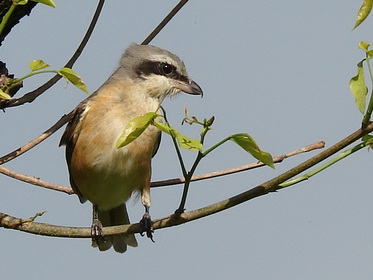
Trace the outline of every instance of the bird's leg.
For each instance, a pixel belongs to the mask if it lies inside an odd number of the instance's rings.
[[[149,213],[149,206],[145,206],[145,212],[140,222],[140,224],[142,227],[143,232],[141,234],[143,237],[144,233],[145,232],[146,232],[146,236],[152,240],[152,242],[154,242],[153,238],[153,234],[154,230],[153,231],[151,217]]]
[[[151,218],[149,213],[149,209],[151,204],[150,189],[150,176],[148,181],[149,183],[142,191],[141,195],[141,199],[142,203],[145,208],[145,212],[140,222],[140,224],[142,227],[142,231],[141,235],[143,236],[144,231],[145,232],[147,237],[151,239],[154,243],[153,236],[153,231]]]
[[[93,205],[93,216],[91,228],[92,243],[94,244],[98,244],[100,241],[104,241],[105,239],[105,237],[103,235],[103,227],[98,217],[98,210],[96,205]]]

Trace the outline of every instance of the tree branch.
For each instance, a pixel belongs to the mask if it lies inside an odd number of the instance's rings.
[[[178,225],[211,215],[238,205],[252,199],[275,191],[281,189],[278,185],[324,160],[359,139],[363,136],[373,131],[373,124],[372,122],[364,128],[359,129],[339,142],[322,152],[308,160],[274,178],[259,185],[249,190],[219,202],[194,210],[177,215],[173,214],[167,217],[153,221],[153,229],[155,230]],[[50,225],[41,223],[25,221],[21,219],[17,218],[1,213],[0,216],[0,226],[40,235],[78,238],[91,237],[90,228],[69,227]],[[142,231],[140,224],[132,224],[130,225],[108,227],[103,229],[104,235],[109,235],[125,233],[138,233]]]
[[[181,0],[161,22],[141,44],[144,45],[146,45],[150,43],[158,34],[168,23],[179,11],[188,1],[189,0]]]

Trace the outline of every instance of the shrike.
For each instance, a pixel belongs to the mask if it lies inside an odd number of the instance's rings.
[[[113,245],[115,251],[123,253],[127,250],[127,245],[137,247],[137,242],[133,234],[109,236],[102,236],[102,227],[126,224],[130,224],[125,204],[134,192],[140,192],[142,204],[146,208],[142,221],[145,231],[151,236],[151,222],[149,214],[149,208],[151,203],[150,194],[151,160],[156,152],[160,142],[160,131],[154,126],[149,126],[135,141],[120,149],[116,149],[116,143],[124,128],[129,121],[148,112],[156,112],[165,97],[174,95],[182,91],[189,94],[202,95],[202,89],[193,81],[189,78],[184,64],[180,58],[166,50],[154,46],[131,44],[121,57],[118,68],[100,88],[78,105],[61,138],[60,145],[66,145],[66,157],[70,178],[70,184],[82,203],[88,200],[93,203],[92,245],[102,251],[108,249]]]

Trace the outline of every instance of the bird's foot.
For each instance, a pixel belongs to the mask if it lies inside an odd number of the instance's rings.
[[[145,214],[143,216],[140,222],[140,224],[142,227],[141,237],[142,236],[144,236],[144,232],[145,232],[147,237],[151,239],[152,242],[154,242],[153,237],[153,233],[154,231],[152,225],[151,217],[150,217],[148,209],[146,208]]]
[[[102,224],[98,219],[94,219],[91,226],[91,227],[92,245],[96,247],[95,244],[99,244],[101,242],[105,242],[105,237],[103,234],[103,228]]]

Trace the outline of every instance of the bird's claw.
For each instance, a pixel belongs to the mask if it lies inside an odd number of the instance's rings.
[[[142,228],[141,236],[144,236],[144,232],[145,232],[147,237],[150,238],[152,242],[154,242],[153,238],[153,234],[154,230],[153,230],[151,218],[148,212],[146,212],[143,216],[141,220],[140,219],[140,224]]]
[[[105,241],[105,238],[103,234],[103,228],[102,224],[98,219],[94,219],[91,226],[91,230],[92,242],[93,244],[97,244],[101,241]]]

